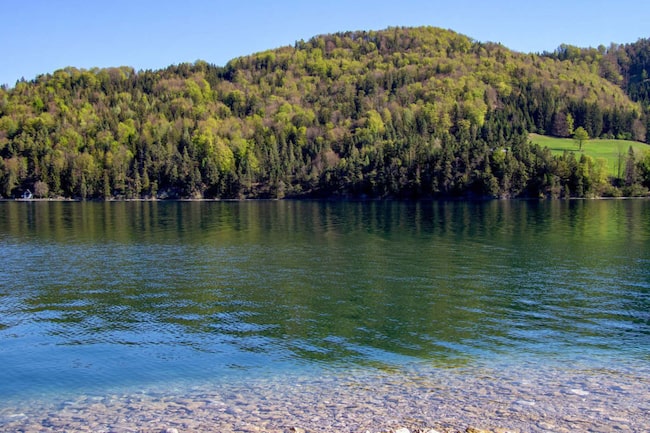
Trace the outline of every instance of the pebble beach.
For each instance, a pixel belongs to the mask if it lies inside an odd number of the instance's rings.
[[[580,371],[562,372],[551,370],[540,373],[483,371],[397,373],[393,372],[336,374],[330,376],[263,379],[228,384],[142,390],[135,392],[80,396],[62,401],[36,399],[0,408],[0,432],[68,432],[125,433],[240,432],[245,433],[268,432],[372,432],[427,433],[476,432],[647,432],[650,428],[650,381],[645,374],[623,374],[619,371]]]

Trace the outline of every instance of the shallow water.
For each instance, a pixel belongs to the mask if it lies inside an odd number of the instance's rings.
[[[82,394],[59,401],[36,399],[19,407],[0,409],[1,431],[26,431],[159,432],[171,427],[181,431],[232,432],[285,432],[297,427],[312,432],[384,432],[406,427],[416,432],[433,428],[441,432],[463,431],[470,426],[483,429],[526,432],[621,431],[644,432],[648,430],[648,416],[650,412],[648,371],[623,372],[615,369],[598,371],[568,367],[564,370],[535,368],[532,375],[530,366],[508,367],[504,369],[470,368],[444,370],[421,366],[394,371],[351,370],[345,373],[313,375],[291,375],[192,385],[188,383],[93,395]]]
[[[650,202],[638,200],[616,201],[444,203],[322,203],[318,202],[190,203],[0,203],[0,431],[13,431],[31,426],[34,431],[159,431],[166,426],[184,431],[284,431],[293,426],[319,431],[384,431],[401,426],[463,429],[469,425],[525,431],[613,431],[618,427],[647,432],[650,402]]]

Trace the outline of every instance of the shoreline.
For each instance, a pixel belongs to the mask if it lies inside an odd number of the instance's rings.
[[[535,201],[539,202],[550,201],[574,201],[644,200],[650,200],[650,196],[597,197],[581,198],[582,197],[559,198],[548,197],[540,198],[531,198],[527,197],[517,198],[477,198],[461,197],[406,199],[395,198],[341,197],[301,197],[267,198],[216,199],[202,198],[148,198],[114,199],[107,200],[99,199],[83,199],[58,197],[52,198],[33,198],[29,199],[15,198],[0,198],[0,202],[59,202],[82,203],[111,203],[134,202],[158,202],[162,203],[169,202],[278,202],[305,201],[328,202],[402,202],[406,203],[413,202],[464,202],[513,201]]]
[[[632,373],[597,370],[560,371],[552,368],[542,373],[530,366],[509,371],[476,368],[451,371],[430,368],[408,372],[353,372],[303,377],[298,376],[236,381],[232,383],[193,385],[96,395],[85,395],[51,402],[26,401],[23,407],[0,407],[0,431],[54,432],[59,431],[94,432],[125,432],[158,433],[162,432],[323,433],[335,432],[406,433],[454,433],[458,432],[525,433],[590,431],[607,432],[613,431],[644,432],[650,427],[647,414],[650,409],[650,379],[641,372]]]

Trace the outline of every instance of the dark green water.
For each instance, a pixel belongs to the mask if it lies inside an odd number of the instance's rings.
[[[231,382],[246,377],[265,377],[291,372],[314,376],[349,369],[395,371],[417,364],[443,369],[482,365],[529,366],[530,371],[575,363],[593,368],[616,367],[628,371],[648,370],[650,363],[650,200],[601,201],[364,203],[278,202],[84,203],[0,202],[0,399],[7,401],[37,394],[101,393],[105,390],[175,383]]]

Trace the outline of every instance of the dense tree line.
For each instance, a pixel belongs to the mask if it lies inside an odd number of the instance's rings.
[[[137,72],[128,67],[85,70],[68,68],[0,89],[0,197],[15,197],[28,188],[41,197],[59,196],[81,198],[195,197],[222,198],[309,196],[425,197],[471,196],[490,197],[590,196],[645,193],[650,185],[650,156],[627,155],[625,172],[617,179],[608,178],[604,162],[573,153],[557,156],[527,141],[529,132],[568,137],[581,126],[593,137],[616,137],[645,141],[649,117],[644,64],[648,44],[642,40],[634,53],[631,45],[593,52],[567,47],[539,55],[515,53],[498,44],[477,42],[453,32],[434,28],[393,28],[378,32],[352,32],[321,36],[287,47],[234,59],[222,68],[203,62],[171,66],[163,70]]]
[[[543,57],[574,63],[586,64],[593,70],[598,72],[599,76],[622,88],[631,100],[639,103],[639,112],[634,111],[626,113],[616,109],[599,112],[593,112],[595,106],[590,113],[588,108],[584,106],[574,113],[585,126],[592,137],[620,138],[646,141],[646,132],[650,126],[650,80],[648,80],[650,72],[650,39],[641,39],[634,43],[622,45],[618,44],[612,44],[608,47],[602,45],[597,48],[582,48],[563,44],[551,53],[543,53]]]

